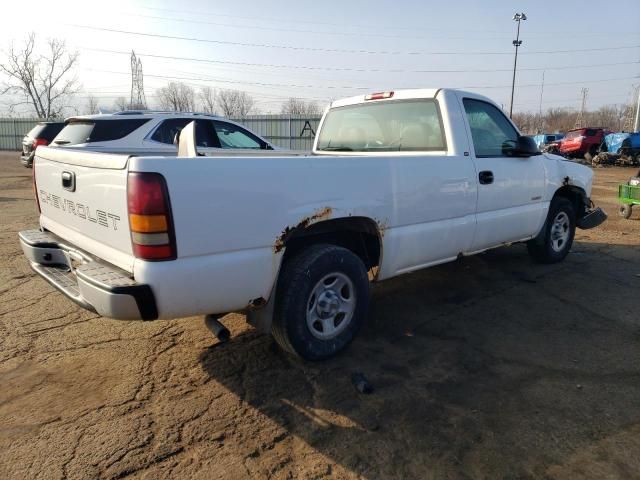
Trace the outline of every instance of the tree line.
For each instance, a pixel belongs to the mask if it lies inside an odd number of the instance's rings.
[[[579,113],[572,109],[564,108],[551,108],[541,114],[529,112],[524,112],[514,113],[512,120],[524,134],[551,133],[563,133],[574,128],[579,117]],[[629,107],[622,105],[606,105],[595,110],[583,112],[581,124],[582,127],[598,127],[607,129],[616,132],[624,129],[629,111]]]
[[[86,98],[84,105],[78,105],[77,96],[82,87],[74,73],[80,54],[68,50],[64,41],[54,39],[48,40],[41,54],[38,48],[35,34],[31,33],[21,46],[10,45],[0,63],[0,72],[4,77],[0,83],[0,94],[11,94],[16,100],[5,104],[10,113],[20,106],[29,105],[38,118],[47,119],[62,118],[71,112],[93,114],[105,109],[122,110],[146,109],[147,105],[132,104],[124,96],[116,98],[112,105],[101,105],[98,98],[90,94]],[[193,87],[183,82],[171,82],[155,91],[156,104],[149,106],[171,111],[199,111],[205,113],[241,118],[250,114],[259,113],[256,100],[247,92],[229,89],[216,90],[209,86]],[[281,113],[292,114],[318,115],[321,111],[317,103],[291,97],[282,104]]]

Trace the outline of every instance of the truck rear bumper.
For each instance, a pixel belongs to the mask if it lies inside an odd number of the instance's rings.
[[[19,233],[21,246],[34,271],[72,300],[84,308],[109,318],[128,320],[152,320],[159,318],[155,298],[149,285],[136,283],[126,272],[116,267],[99,262],[80,250],[65,244],[53,234],[36,230],[27,230]]]

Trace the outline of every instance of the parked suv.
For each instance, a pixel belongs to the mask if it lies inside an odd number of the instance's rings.
[[[196,121],[196,141],[199,151],[203,153],[228,152],[231,148],[235,152],[251,152],[259,150],[275,150],[274,146],[264,139],[240,125],[227,119],[205,114],[173,112],[126,111],[115,113],[72,117],[66,120],[64,127],[52,142],[52,146],[87,148],[101,152],[158,155],[176,155],[174,140],[183,127],[192,121]]]
[[[588,153],[592,156],[596,155],[605,135],[610,132],[601,128],[582,128],[568,131],[564,138],[560,144],[560,153],[566,156],[573,157],[583,157]]]
[[[64,126],[64,122],[39,122],[23,137],[22,144],[22,149],[21,162],[24,167],[31,168],[36,148],[41,145],[47,146],[55,136],[61,131]]]

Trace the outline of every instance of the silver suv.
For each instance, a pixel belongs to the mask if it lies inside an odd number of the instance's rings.
[[[102,114],[71,117],[65,121],[65,126],[51,142],[51,146],[82,148],[112,153],[125,153],[155,155],[171,155],[177,152],[174,142],[182,128],[192,121],[196,122],[196,142],[199,152],[205,154],[213,154],[232,150],[236,153],[249,153],[262,150],[276,150],[277,148],[261,137],[235,122],[216,116],[196,113],[143,111],[124,111],[111,114]]]

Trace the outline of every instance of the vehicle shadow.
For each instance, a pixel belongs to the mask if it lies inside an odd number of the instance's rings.
[[[247,440],[254,475],[264,474],[262,456],[280,455],[280,470],[302,478],[316,473],[317,464],[325,464],[324,474],[370,478],[528,478],[546,476],[572,478],[590,471],[609,472],[615,477],[630,478],[640,470],[637,454],[640,432],[635,426],[640,422],[640,306],[637,293],[640,286],[640,248],[631,246],[576,242],[571,255],[561,265],[536,265],[530,261],[523,246],[504,248],[381,283],[374,286],[368,323],[348,351],[323,363],[302,362],[280,351],[268,336],[260,336],[252,330],[226,344],[217,344],[201,353],[200,362],[206,374],[238,397],[247,408],[246,415],[261,415],[273,433],[267,443],[259,433]],[[369,395],[358,393],[350,381],[353,372],[362,372],[376,389]],[[318,456],[293,467],[291,462],[299,443],[310,447]]]

